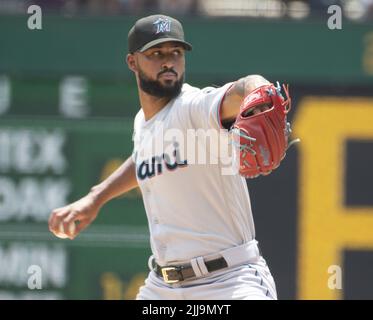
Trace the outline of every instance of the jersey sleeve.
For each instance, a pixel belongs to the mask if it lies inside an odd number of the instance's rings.
[[[213,128],[218,129],[223,128],[221,124],[221,116],[220,118],[221,110],[221,106],[226,93],[233,84],[233,82],[226,84],[220,88],[208,87],[201,89],[192,99],[190,107],[188,108],[190,117],[193,127],[198,128],[206,128],[204,129]]]

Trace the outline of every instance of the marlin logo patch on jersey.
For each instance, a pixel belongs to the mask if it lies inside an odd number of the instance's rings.
[[[169,19],[165,18],[159,18],[152,24],[155,25],[155,34],[167,32],[170,32],[171,30],[171,22]]]

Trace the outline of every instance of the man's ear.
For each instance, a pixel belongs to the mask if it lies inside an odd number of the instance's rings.
[[[134,54],[127,54],[126,59],[127,64],[129,69],[134,72],[137,72],[137,68]]]

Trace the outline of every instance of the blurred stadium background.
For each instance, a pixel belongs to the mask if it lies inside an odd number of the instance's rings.
[[[37,1],[0,0],[0,299],[133,299],[147,272],[147,259],[150,253],[146,218],[139,191],[134,191],[106,205],[95,223],[74,241],[56,239],[48,232],[47,220],[51,210],[83,196],[90,187],[110,174],[132,152],[132,121],[139,107],[135,82],[125,63],[127,32],[136,19],[144,15],[159,12],[175,16],[183,22],[187,39],[195,48],[187,57],[187,81],[197,86],[220,85],[248,74],[260,74],[273,81],[280,80],[290,83],[293,100],[292,120],[294,136],[302,139],[302,143],[290,150],[280,169],[269,176],[248,181],[256,223],[257,237],[277,283],[279,299],[373,299],[373,293],[373,30],[373,0],[322,1],[234,0],[44,0]],[[42,7],[42,30],[29,30],[27,9],[32,3]],[[328,7],[334,3],[342,8],[342,30],[328,29]],[[42,289],[28,289],[33,264],[42,269]]]

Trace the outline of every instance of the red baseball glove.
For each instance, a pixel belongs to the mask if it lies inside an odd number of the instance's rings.
[[[288,138],[291,132],[290,124],[287,120],[287,114],[290,110],[291,106],[291,100],[288,90],[288,86],[282,85],[287,97],[283,97],[279,83],[277,83],[277,88],[272,84],[262,86],[254,90],[245,98],[235,122],[232,127],[231,131],[235,148],[237,164],[239,167],[239,174],[247,178],[254,178],[260,175],[266,175],[270,173],[279,166],[286,153],[287,148],[293,143],[288,144]]]

